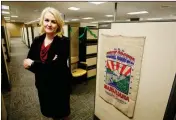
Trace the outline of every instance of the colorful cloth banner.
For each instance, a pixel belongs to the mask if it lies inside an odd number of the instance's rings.
[[[100,76],[98,82],[99,80],[99,96],[104,100],[115,107],[116,108],[129,117],[133,117],[134,110],[136,101],[139,84],[140,78],[142,60],[143,52],[144,47],[145,37],[131,37],[119,36],[101,35],[101,41],[99,47],[98,58],[99,58],[98,62],[98,66],[100,66],[98,70],[100,70],[97,75]]]

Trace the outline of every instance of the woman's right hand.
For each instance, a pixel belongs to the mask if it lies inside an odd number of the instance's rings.
[[[30,67],[33,61],[34,60],[28,59],[24,59],[23,64],[24,68],[26,69]]]

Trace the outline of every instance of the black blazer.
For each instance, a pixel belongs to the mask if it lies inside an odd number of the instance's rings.
[[[44,41],[46,34],[43,34],[43,35],[36,37],[35,38],[28,53],[27,58],[34,60],[34,62],[28,70],[29,70],[35,74],[36,83],[36,87],[40,89],[40,88],[43,89],[50,88],[56,85],[61,84],[64,86],[70,85],[71,79],[72,79],[72,75],[70,70],[67,65],[67,61],[69,57],[70,49],[70,42],[68,38],[63,36],[64,37],[55,36],[48,52],[48,56],[46,62],[44,63],[41,62],[40,56],[40,52],[41,46]],[[57,55],[57,59],[55,60],[52,59],[56,56],[54,55]],[[65,78],[64,79],[64,80],[61,79]]]

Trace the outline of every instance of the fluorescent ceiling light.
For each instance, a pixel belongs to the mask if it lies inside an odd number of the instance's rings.
[[[17,18],[19,16],[10,16],[13,17]]]
[[[147,18],[147,20],[162,20],[164,18]]]
[[[75,11],[80,9],[81,8],[72,7],[67,8],[70,10],[75,10]]]
[[[10,14],[10,13],[6,11],[2,11],[2,14]]]
[[[5,20],[10,20],[10,17],[4,17]]]
[[[1,5],[1,8],[5,10],[9,10],[9,6],[3,5]]]
[[[107,21],[102,21],[105,22],[114,22],[111,20],[105,20]]]
[[[91,17],[87,17],[85,18],[81,18],[84,19],[94,19]]]
[[[4,17],[4,19],[10,19],[10,17]]]
[[[10,19],[10,17],[4,17],[4,19]]]
[[[93,23],[98,23],[98,21],[92,21],[94,22],[90,22]]]
[[[71,19],[71,21],[78,21],[80,19]]]
[[[132,15],[141,14],[145,14],[149,12],[146,11],[141,11],[137,12],[130,12],[126,14]]]
[[[88,2],[90,3],[98,5],[101,4],[106,3],[104,2]]]
[[[113,17],[113,15],[104,15],[107,17]]]

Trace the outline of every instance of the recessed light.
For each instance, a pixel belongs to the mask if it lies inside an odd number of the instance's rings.
[[[13,17],[17,18],[19,16],[12,16],[14,15],[10,16]]]
[[[1,8],[5,10],[9,10],[9,6],[3,5],[1,5]]]
[[[98,21],[92,21],[94,22],[90,22],[93,23],[98,23]]]
[[[63,21],[66,22],[70,22],[67,20]]]
[[[87,17],[85,18],[81,18],[84,19],[94,19],[91,17]]]
[[[102,21],[105,22],[114,22],[111,20],[105,20],[107,21]]]
[[[10,20],[10,17],[4,17],[5,20]]]
[[[78,21],[80,19],[71,19],[71,21]]]
[[[11,14],[7,11],[2,11],[2,14]]]
[[[106,3],[104,2],[88,2],[90,3],[98,5],[101,4]]]
[[[4,19],[10,19],[10,17],[4,17]]]
[[[113,15],[104,15],[107,17],[113,17]]]
[[[137,12],[130,12],[126,14],[132,15],[141,14],[145,14],[149,12],[146,11],[141,11]]]
[[[147,20],[162,20],[164,18],[147,18]]]
[[[81,8],[72,7],[67,8],[70,10],[75,10],[75,11],[80,9]]]

